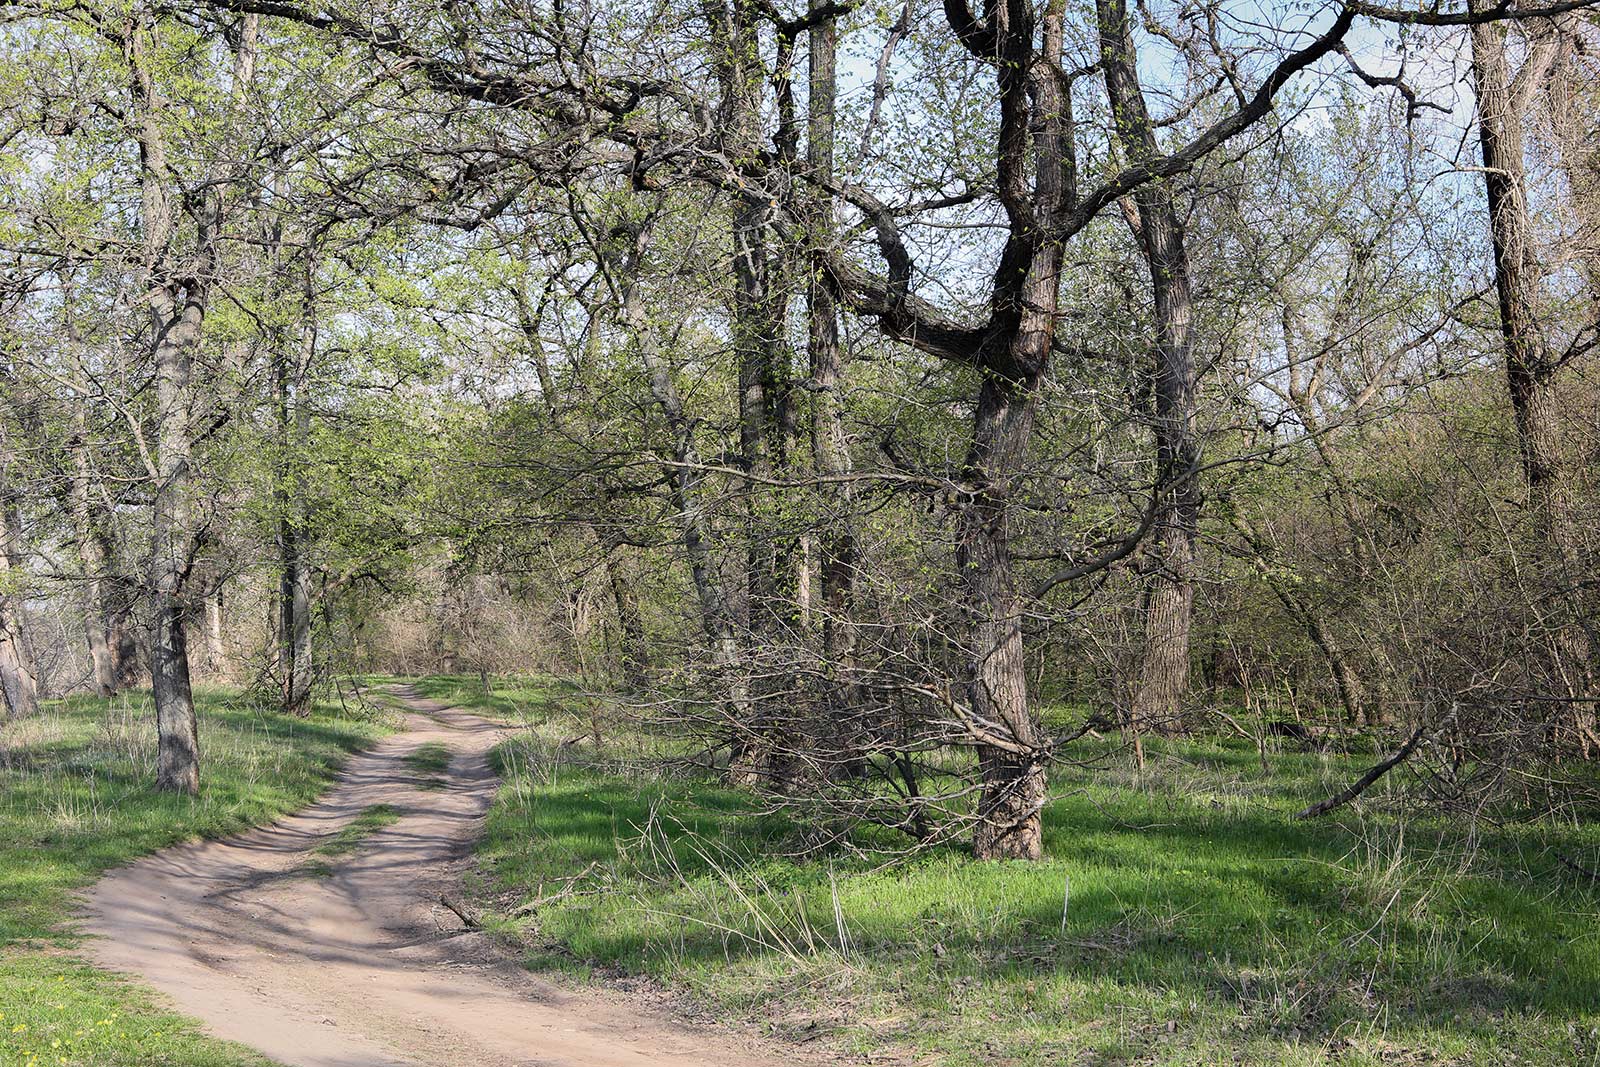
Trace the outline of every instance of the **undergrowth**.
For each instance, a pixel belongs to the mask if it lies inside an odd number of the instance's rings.
[[[1357,774],[1369,757],[1288,750],[1270,752],[1265,772],[1255,746],[1223,739],[1151,743],[1143,772],[1112,752],[1094,769],[1058,768],[1045,818],[1047,859],[1041,863],[977,863],[953,846],[895,859],[864,849],[813,853],[788,817],[699,773],[638,758],[661,740],[626,736],[614,723],[596,747],[587,699],[537,681],[498,684],[486,697],[473,679],[428,679],[421,692],[525,722],[530,728],[496,753],[504,780],[479,853],[507,927],[524,942],[529,965],[586,974],[643,976],[708,1011],[732,1013],[799,1040],[824,1035],[838,1047],[952,1065],[1094,1063],[1185,1064],[1600,1063],[1600,895],[1553,855],[1600,856],[1596,826],[1534,822],[1498,829],[1409,813],[1405,779],[1396,777],[1332,819],[1297,823],[1291,814]]]

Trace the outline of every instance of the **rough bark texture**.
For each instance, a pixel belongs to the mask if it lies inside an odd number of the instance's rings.
[[[993,376],[983,385],[977,412],[974,443],[966,466],[971,500],[962,510],[958,528],[957,565],[964,579],[974,660],[969,695],[973,719],[1001,727],[978,744],[982,785],[973,848],[979,858],[1041,858],[1042,852],[1041,810],[1045,794],[1044,767],[1035,755],[1042,736],[1029,708],[1020,614],[1013,582],[1009,543],[1008,497],[1011,479],[1020,467],[1033,420],[1034,380],[1015,381]]]
[[[1532,95],[1554,57],[1554,40],[1533,41],[1519,71],[1514,74],[1507,56],[1506,25],[1487,21],[1471,28],[1474,83],[1478,99],[1480,141],[1508,388],[1535,527],[1547,596],[1560,607],[1550,627],[1550,680],[1562,697],[1585,693],[1591,684],[1591,643],[1582,619],[1574,616],[1576,579],[1576,522],[1571,484],[1562,456],[1560,416],[1554,385],[1559,363],[1553,358],[1539,324],[1540,269],[1536,259],[1527,196],[1522,123]],[[1594,736],[1590,710],[1577,704],[1574,723],[1582,733]],[[1472,0],[1475,11],[1485,9],[1488,0]]]
[[[198,740],[187,651],[188,583],[194,552],[193,514],[190,489],[193,440],[190,423],[191,353],[198,343],[204,308],[199,295],[186,287],[179,303],[165,287],[154,290],[158,471],[152,519],[152,552],[150,575],[152,629],[149,656],[158,732],[157,789],[196,794],[199,787]]]
[[[746,579],[737,617],[756,647],[784,649],[796,598],[795,541],[764,510],[765,481],[788,464],[794,435],[791,375],[784,328],[788,298],[770,243],[772,203],[763,192],[753,189],[735,195],[732,222],[733,291],[732,296],[732,341],[738,363],[740,464],[748,476],[743,487],[746,511]],[[724,151],[731,159],[754,159],[759,155],[764,73],[759,60],[760,10],[746,0],[724,4],[707,3],[708,27],[715,45]],[[728,778],[739,785],[785,784],[789,776],[788,749],[765,693],[781,670],[757,671],[750,707],[753,717],[734,739]],[[787,119],[787,87],[779,103]]]
[[[193,360],[200,341],[208,294],[208,280],[214,273],[220,193],[213,189],[203,194],[193,209],[196,251],[192,260],[179,261],[174,253],[179,205],[167,158],[162,98],[154,82],[148,48],[156,37],[147,12],[140,11],[129,25],[125,42],[137,111],[141,172],[141,205],[155,384],[155,438],[148,589],[152,627],[148,652],[158,731],[157,789],[195,794],[199,788],[198,728],[192,697],[186,627],[190,612],[189,587],[198,541],[193,497]]]
[[[1030,3],[1009,0],[995,9],[987,29],[963,36],[973,52],[994,57],[1000,105],[997,163],[998,188],[1011,231],[997,267],[991,323],[975,353],[981,379],[971,446],[964,467],[964,503],[958,516],[956,561],[968,612],[967,638],[972,660],[968,690],[982,785],[973,840],[974,855],[989,859],[1042,857],[1042,808],[1046,798],[1046,736],[1031,713],[1018,600],[1009,545],[1009,498],[1023,471],[1040,381],[1048,367],[1056,329],[1063,245],[1048,234],[1074,198],[1069,94],[1059,71],[1064,29],[1059,7],[1049,7],[1044,18],[1042,56],[1035,48],[1036,21]],[[947,3],[945,14],[960,35],[971,16],[965,7]]]
[[[1131,717],[1136,729],[1174,730],[1181,725],[1182,704],[1188,688],[1195,555],[1201,501],[1198,478],[1199,446],[1195,430],[1197,381],[1193,353],[1193,305],[1183,227],[1168,183],[1148,183],[1135,194],[1138,238],[1150,273],[1156,336],[1152,351],[1153,430],[1160,501],[1145,602],[1145,643],[1132,698]],[[1100,0],[1097,5],[1102,59],[1118,143],[1131,164],[1145,163],[1160,154],[1139,79],[1125,0]]]
[[[856,720],[860,701],[849,678],[854,662],[855,633],[851,621],[854,600],[855,542],[853,523],[854,494],[847,479],[853,467],[842,412],[843,355],[840,341],[837,293],[820,265],[809,271],[807,290],[808,350],[812,394],[811,439],[814,468],[824,482],[821,495],[826,512],[818,539],[822,647],[826,662],[845,677],[828,681],[827,720],[836,727],[841,770],[860,770],[856,752],[865,725]],[[810,30],[807,165],[818,180],[832,182],[834,174],[837,27],[833,18],[817,16],[828,0],[810,0],[811,13],[822,20]],[[816,249],[828,250],[838,241],[832,204],[824,199],[810,214],[810,241]]]

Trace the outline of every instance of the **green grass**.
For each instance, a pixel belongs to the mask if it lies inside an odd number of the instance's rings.
[[[299,867],[299,874],[309,877],[329,877],[332,873],[332,866],[328,861],[354,853],[373,834],[399,820],[400,812],[389,804],[377,804],[369,807],[343,828],[312,850],[312,858]]]
[[[528,719],[535,729],[496,753],[505,778],[479,855],[505,909],[538,897],[552,901],[516,925],[531,966],[647,975],[723,1009],[805,1039],[821,1033],[851,1051],[899,1048],[938,1064],[1600,1064],[1600,894],[1550,856],[1551,847],[1593,862],[1600,853],[1600,826],[1531,824],[1500,831],[1433,818],[1400,819],[1400,776],[1333,820],[1300,824],[1291,813],[1349,779],[1368,757],[1275,751],[1265,774],[1253,745],[1225,742],[1153,743],[1143,775],[1117,757],[1098,770],[1058,770],[1047,815],[1045,863],[976,863],[952,847],[892,865],[842,852],[796,860],[797,828],[705,778],[663,776],[608,748],[591,767],[557,742],[581,734],[586,718],[565,693],[525,682],[497,689],[498,714]],[[443,699],[473,704],[476,685],[442,678],[428,684]]]
[[[486,692],[476,676],[440,675],[411,680],[409,684],[419,696],[448,704],[471,708],[478,714],[511,722],[522,722],[532,708],[543,708],[550,700],[576,699],[580,692],[570,682],[548,677],[491,678],[491,690]]]
[[[424,790],[435,791],[443,788],[445,784],[444,777],[452,757],[451,749],[441,743],[431,742],[423,745],[405,757],[405,763],[417,777],[417,787]]]
[[[190,1022],[161,1010],[137,987],[85,965],[71,954],[80,940],[72,925],[74,894],[109,869],[166,846],[195,838],[220,837],[271,821],[309,803],[327,787],[345,758],[379,738],[387,727],[379,719],[344,716],[338,706],[319,705],[309,719],[293,719],[234,704],[224,691],[197,693],[202,754],[202,795],[191,798],[154,793],[154,722],[148,697],[134,692],[108,701],[83,697],[48,703],[37,717],[0,727],[0,966],[0,1065],[124,1067],[156,1063],[173,1067],[256,1067],[267,1062],[247,1050],[203,1036]]]

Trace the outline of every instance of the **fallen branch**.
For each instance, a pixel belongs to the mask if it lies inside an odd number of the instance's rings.
[[[1425,724],[1420,724],[1409,739],[1391,756],[1371,768],[1354,783],[1337,794],[1316,803],[1297,813],[1296,818],[1301,820],[1321,816],[1354,800],[1376,781],[1411,754],[1422,740],[1426,728]]]
[[[1587,877],[1590,881],[1600,882],[1600,872],[1575,862],[1559,852],[1553,852],[1554,857],[1565,867],[1574,872]]]
[[[476,930],[482,928],[481,912],[464,903],[454,900],[446,894],[440,894],[438,898],[439,903],[456,915],[467,928]]]

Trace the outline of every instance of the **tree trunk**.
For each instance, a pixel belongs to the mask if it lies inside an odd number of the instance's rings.
[[[1561,698],[1584,694],[1591,685],[1591,641],[1574,603],[1577,564],[1576,523],[1569,481],[1561,453],[1560,417],[1553,384],[1559,363],[1552,359],[1538,320],[1539,269],[1534,254],[1532,225],[1528,209],[1523,144],[1523,119],[1530,97],[1542,79],[1551,55],[1545,47],[1533,46],[1519,74],[1513,75],[1507,57],[1505,23],[1485,22],[1471,27],[1473,73],[1478,102],[1480,140],[1508,386],[1530,505],[1533,511],[1547,589],[1535,593],[1562,606],[1562,616],[1551,625],[1549,653],[1550,684]],[[1592,711],[1575,702],[1574,724],[1580,732],[1593,737]],[[1472,0],[1472,10],[1486,10],[1490,0]]]
[[[1048,368],[1057,324],[1063,251],[1061,240],[1041,234],[1074,199],[1070,92],[1060,70],[1064,31],[1060,6],[1046,8],[1042,53],[1036,52],[1034,12],[1027,0],[1009,0],[994,13],[994,60],[1001,103],[995,174],[1011,230],[995,273],[991,331],[977,348],[980,389],[974,413],[973,437],[963,471],[964,501],[957,518],[956,564],[968,611],[969,693],[972,719],[968,724],[979,755],[981,786],[973,844],[976,857],[1038,860],[1043,854],[1042,812],[1046,797],[1047,737],[1030,710],[1021,621],[1009,547],[1009,497],[1023,473],[1039,383]]]
[[[157,790],[198,794],[199,785],[197,728],[187,651],[188,588],[195,542],[190,484],[193,442],[190,424],[191,353],[198,342],[204,309],[193,288],[182,289],[179,301],[165,288],[157,290],[155,307],[158,473],[153,509],[150,579],[152,629],[149,656],[158,731]]]
[[[821,496],[827,510],[818,539],[822,650],[827,672],[827,720],[836,725],[841,770],[852,773],[860,770],[859,754],[865,725],[859,721],[860,698],[850,679],[854,666],[855,635],[851,620],[854,599],[855,545],[853,522],[854,494],[847,480],[853,465],[843,419],[842,383],[843,359],[839,335],[838,302],[832,281],[818,264],[809,272],[807,292],[809,366],[812,390],[811,433],[814,468],[823,482]],[[823,17],[810,31],[807,164],[820,181],[832,181],[834,169],[837,27],[833,17]],[[838,239],[831,200],[822,199],[811,213],[810,238],[814,248],[826,254]],[[828,0],[809,0],[813,18]]]
[[[112,583],[115,600],[107,620],[107,642],[111,651],[117,688],[124,689],[138,686],[145,679],[146,669],[140,658],[140,639],[132,623],[133,604],[138,598],[138,592],[131,581],[119,580]]]
[[[92,477],[87,437],[87,421],[83,399],[74,400],[74,433],[69,445],[73,460],[73,473],[70,486],[70,506],[74,533],[85,576],[83,595],[85,628],[95,687],[99,697],[108,698],[114,695],[119,685],[115,652],[111,640],[111,607],[108,595],[107,559],[100,536],[96,530],[92,502]]]
[[[602,547],[606,553],[606,572],[620,631],[620,663],[624,684],[634,690],[642,690],[648,682],[646,672],[649,666],[649,656],[644,627],[637,599],[619,556],[621,547],[619,540],[612,534],[601,533]]]
[[[224,624],[224,585],[220,577],[207,596],[205,602],[207,654],[207,672],[214,678],[226,677],[227,671]]]
[[[32,716],[38,711],[38,689],[37,676],[24,633],[24,597],[17,595],[17,589],[25,584],[26,577],[20,518],[7,471],[0,471],[0,689],[12,717]]]
[[[1150,272],[1156,333],[1152,356],[1157,492],[1161,495],[1152,556],[1155,563],[1146,593],[1145,647],[1133,696],[1131,716],[1136,729],[1174,730],[1181,726],[1182,706],[1188,687],[1193,595],[1193,575],[1201,502],[1198,472],[1200,452],[1195,430],[1197,381],[1193,353],[1193,305],[1184,232],[1168,184],[1152,182],[1135,193],[1138,223],[1135,229]],[[1140,84],[1125,0],[1099,0],[1097,7],[1105,78],[1119,144],[1130,162],[1138,165],[1160,154]]]
[[[281,709],[287,714],[305,716],[309,709],[313,681],[312,614],[312,576],[306,543],[308,532],[308,511],[305,498],[304,463],[310,432],[309,408],[305,394],[316,343],[314,287],[315,274],[308,249],[302,249],[303,288],[298,348],[291,350],[287,345],[277,354],[275,384],[280,460],[277,496],[279,565],[279,657],[281,672]]]
[[[991,373],[982,386],[975,418],[975,437],[965,470],[970,499],[958,519],[957,566],[964,583],[969,620],[973,675],[968,687],[972,716],[979,723],[993,723],[999,728],[979,738],[978,750],[982,783],[973,847],[979,859],[1039,859],[1042,855],[1041,811],[1045,796],[1045,769],[1038,753],[1042,736],[1029,707],[1020,615],[1014,588],[1009,547],[1008,497],[1011,479],[1019,472],[1033,421],[1035,380],[1011,381]]]
[[[154,84],[147,48],[154,35],[148,12],[140,10],[128,27],[126,43],[139,119],[138,135],[141,158],[141,211],[146,253],[145,271],[152,314],[156,442],[152,481],[151,550],[148,583],[152,623],[149,656],[158,732],[157,790],[197,794],[199,786],[197,724],[192,697],[185,626],[190,613],[187,599],[197,540],[192,497],[193,461],[192,363],[204,320],[207,278],[213,273],[219,193],[207,190],[196,214],[197,261],[179,266],[172,262],[177,210],[161,118],[162,97]]]

